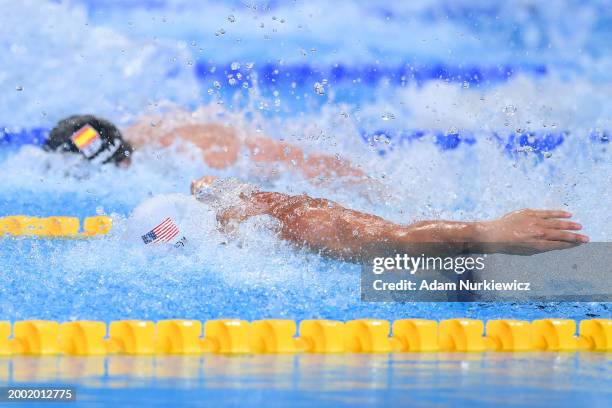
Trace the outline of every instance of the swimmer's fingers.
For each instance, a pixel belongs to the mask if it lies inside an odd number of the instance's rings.
[[[582,225],[578,223],[574,222],[555,219],[546,219],[541,221],[542,225],[547,228],[561,230],[577,231],[582,229]]]
[[[201,188],[207,187],[211,186],[213,182],[218,178],[214,176],[205,176],[199,179],[191,181],[191,193],[194,194]]]
[[[533,245],[535,253],[555,250],[559,250],[568,249],[578,246],[579,244],[574,242],[554,241],[540,241]]]
[[[571,218],[572,214],[569,212],[561,210],[530,210],[531,215],[535,216],[539,218],[547,219],[556,218]]]
[[[541,237],[543,240],[550,241],[556,241],[569,243],[580,244],[589,242],[589,238],[584,235],[566,231],[562,230],[552,229],[548,229],[543,232]]]

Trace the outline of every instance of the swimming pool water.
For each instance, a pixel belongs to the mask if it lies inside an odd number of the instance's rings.
[[[182,406],[234,406],[307,407],[407,405],[418,407],[445,406],[505,406],[605,407],[609,404],[611,373],[607,354],[505,353],[483,354],[416,354],[406,353],[385,355],[265,355],[234,357],[220,356],[120,357],[59,358],[51,357],[37,358],[17,357],[8,362],[0,358],[0,376],[6,370],[16,382],[76,386],[77,401],[92,406],[166,406],[170,404]]]

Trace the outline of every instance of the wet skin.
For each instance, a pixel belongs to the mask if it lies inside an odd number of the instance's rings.
[[[569,220],[572,215],[566,211],[525,209],[509,213],[498,219],[488,221],[462,222],[438,220],[422,221],[407,225],[397,224],[374,215],[348,209],[332,201],[303,195],[293,196],[272,192],[257,192],[247,196],[241,196],[241,204],[221,211],[216,215],[222,228],[257,215],[268,215],[280,221],[280,237],[302,247],[306,247],[332,257],[350,260],[363,260],[375,256],[392,252],[431,252],[433,247],[436,252],[450,255],[465,252],[488,253],[496,252],[525,255],[553,250],[566,249],[588,242],[588,237],[575,232],[582,229],[581,225]],[[193,182],[191,188],[194,193],[214,182],[214,177],[206,176]]]

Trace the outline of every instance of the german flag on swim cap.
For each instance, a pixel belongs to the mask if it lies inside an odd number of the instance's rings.
[[[123,136],[117,127],[109,121],[92,115],[76,115],[61,120],[52,130],[44,145],[45,150],[54,151],[79,153],[89,160],[103,164],[111,162],[118,163],[129,157],[133,149],[129,143],[123,140]]]
[[[96,129],[91,126],[92,125],[87,124],[80,129],[71,136],[71,139],[74,144],[88,159],[93,157],[100,149],[102,142],[100,135]]]

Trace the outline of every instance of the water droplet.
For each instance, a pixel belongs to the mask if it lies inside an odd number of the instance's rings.
[[[390,113],[386,112],[381,115],[381,119],[384,121],[387,121],[395,119],[395,117],[393,113]]]
[[[246,89],[250,88],[249,87],[249,84],[247,82],[243,82],[242,87]]]
[[[507,115],[505,116],[513,116],[516,114],[517,110],[518,109],[514,106],[512,105],[508,105],[504,107],[503,107],[502,111]]]
[[[470,87],[470,86],[469,82],[465,81],[463,83],[463,88],[466,89]]]
[[[215,36],[221,36],[225,34],[226,33],[224,29],[222,28],[220,28],[215,34]]]
[[[228,81],[229,84],[233,86],[235,86],[237,84],[237,80],[234,78],[229,78]]]
[[[550,152],[545,152],[544,155],[545,158],[550,158],[552,157],[552,153]]]
[[[247,62],[245,65],[248,70],[251,70],[253,68],[254,64],[253,62]]]
[[[214,80],[213,85],[216,89],[220,89],[221,87],[221,85],[219,81],[215,81]]]
[[[239,70],[241,66],[239,62],[232,62],[230,66],[233,71]]]
[[[23,86],[19,85],[14,88],[18,91],[23,91],[24,87],[23,89]]]
[[[325,95],[325,89],[323,84],[322,83],[316,82],[314,85],[314,92],[321,96],[324,95]]]
[[[233,15],[229,15],[227,18],[230,23],[234,23],[236,20],[235,16]]]

